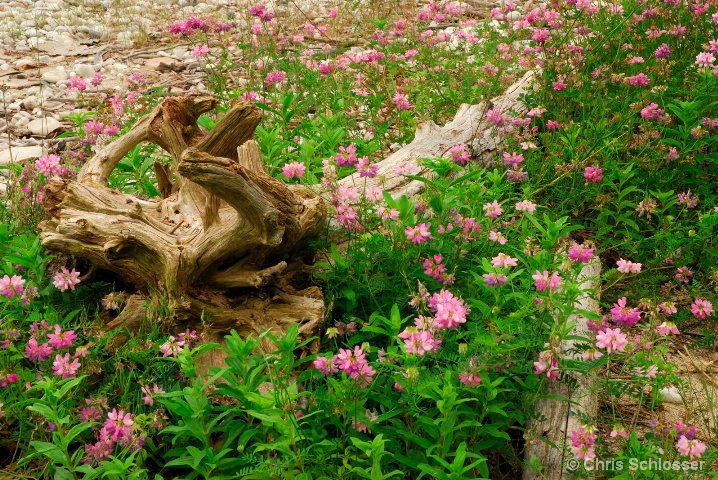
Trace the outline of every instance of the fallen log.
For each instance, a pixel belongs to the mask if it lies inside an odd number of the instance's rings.
[[[540,398],[535,407],[535,416],[529,420],[525,436],[526,444],[523,457],[527,465],[532,460],[539,460],[544,469],[539,473],[530,467],[524,468],[522,480],[542,479],[559,480],[566,478],[573,478],[567,465],[570,458],[567,453],[571,433],[583,425],[582,418],[594,418],[598,411],[598,401],[595,378],[566,373],[559,379],[548,383],[546,394],[550,398]],[[600,276],[600,263],[595,261],[584,266],[579,276],[579,287],[584,293],[578,298],[576,309],[598,313],[600,309],[597,297],[592,296],[593,292],[598,292]],[[576,325],[571,335],[581,337],[589,337],[588,320],[580,315],[571,315],[567,322],[575,321]],[[569,339],[561,342],[561,350],[564,354],[564,358],[581,358],[576,349],[577,340]],[[569,399],[565,401],[561,397]]]
[[[432,173],[429,168],[419,161],[424,158],[444,157],[453,146],[463,143],[469,145],[474,159],[482,165],[490,164],[501,140],[496,127],[486,116],[488,109],[498,109],[507,113],[512,111],[520,114],[526,111],[526,106],[518,100],[521,95],[530,91],[535,74],[529,70],[524,76],[511,86],[501,95],[489,101],[473,105],[461,104],[452,121],[441,127],[429,120],[418,124],[414,140],[375,165],[379,168],[375,178],[361,177],[356,173],[342,179],[339,183],[360,188],[381,187],[395,198],[405,195],[409,198],[423,192],[425,183],[408,178],[408,176],[431,177]],[[396,173],[396,167],[404,168],[408,165],[412,167],[403,173]]]

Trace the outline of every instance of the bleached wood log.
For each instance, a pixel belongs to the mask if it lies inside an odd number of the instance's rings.
[[[500,109],[506,113],[513,111],[520,114],[527,110],[519,100],[519,95],[530,92],[534,76],[533,72],[529,71],[501,95],[488,102],[484,102],[474,105],[462,104],[455,115],[452,121],[441,127],[430,121],[422,122],[417,128],[414,140],[378,163],[378,175],[373,178],[361,178],[357,172],[341,180],[340,184],[357,187],[361,190],[368,187],[381,187],[395,198],[405,195],[409,198],[423,192],[425,184],[421,181],[409,179],[405,175],[418,176],[431,176],[431,171],[421,164],[421,159],[444,157],[453,146],[463,143],[469,145],[474,157],[482,164],[490,163],[500,141],[496,126],[486,119],[485,114],[490,109]],[[406,174],[396,173],[395,168],[414,165]]]
[[[570,472],[567,468],[567,462],[572,458],[566,447],[570,444],[570,434],[583,425],[581,418],[594,418],[598,411],[598,401],[595,378],[565,372],[563,377],[547,384],[546,394],[568,398],[569,402],[556,398],[541,398],[535,406],[536,417],[529,421],[525,435],[526,444],[524,456],[525,462],[529,462],[532,458],[539,459],[544,468],[540,474],[527,466],[524,470],[522,480],[542,479],[559,480],[570,477]],[[598,313],[600,309],[597,296],[587,292],[599,292],[600,262],[595,261],[584,266],[579,276],[579,288],[585,292],[577,300],[576,309]],[[567,320],[577,322],[572,335],[588,337],[590,333],[587,319],[580,315],[573,315]],[[576,340],[570,339],[562,342],[561,349],[565,358],[579,359],[576,349]]]

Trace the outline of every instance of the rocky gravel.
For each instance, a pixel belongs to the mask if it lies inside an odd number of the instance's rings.
[[[6,0],[0,2],[0,176],[8,170],[1,168],[11,162],[25,161],[49,152],[54,144],[61,140],[57,136],[73,127],[67,115],[85,111],[79,93],[67,91],[73,76],[81,77],[89,84],[98,73],[103,78],[100,86],[89,86],[86,92],[100,100],[128,91],[128,77],[140,71],[152,85],[167,85],[172,94],[207,91],[205,75],[188,44],[168,33],[168,26],[174,21],[187,19],[191,16],[233,22],[236,28],[250,28],[249,5],[258,2],[246,0]],[[331,7],[344,4],[347,0],[264,0],[276,12],[283,12],[301,26],[305,22],[319,17]],[[466,8],[475,8],[487,0],[467,0]],[[239,54],[237,47],[230,47],[230,54]]]
[[[182,93],[193,87],[200,92],[206,89],[199,66],[186,44],[166,33],[169,24],[192,15],[226,21],[247,11],[247,3],[243,1],[217,0],[198,1],[194,0],[11,0],[0,3],[0,168],[8,163],[31,159],[47,151],[59,134],[72,128],[72,124],[65,116],[83,111],[77,92],[68,92],[71,77],[78,76],[90,83],[97,73],[103,78],[98,87],[88,87],[87,93],[102,99],[128,90],[127,77],[139,71],[154,85],[170,85],[175,93]]]

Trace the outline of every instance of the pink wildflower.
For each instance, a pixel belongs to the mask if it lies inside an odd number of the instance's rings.
[[[298,179],[301,179],[305,172],[306,168],[303,162],[298,162],[294,161],[293,163],[287,164],[283,167],[283,174],[289,179],[293,178],[296,175]]]
[[[493,272],[482,275],[485,282],[489,287],[502,286],[507,282],[507,278],[505,274],[502,274]]]
[[[393,97],[393,99],[396,109],[400,111],[409,110],[414,107],[409,101],[407,94],[397,93]]]
[[[195,45],[192,50],[192,55],[196,58],[201,58],[206,57],[209,51],[209,49],[208,45],[204,44],[202,45]]]
[[[374,369],[369,365],[360,346],[356,345],[353,352],[349,349],[340,349],[336,357],[338,362],[338,366],[344,373],[348,374],[362,386],[366,387],[370,384],[375,373]]]
[[[603,171],[599,167],[590,166],[585,168],[584,175],[585,179],[589,182],[593,183],[597,183],[601,181]]]
[[[143,400],[145,405],[152,406],[154,403],[154,396],[161,393],[164,393],[164,390],[155,383],[151,390],[149,385],[145,385],[142,387],[142,391],[145,395],[143,396]]]
[[[62,171],[60,164],[61,159],[59,155],[52,154],[40,156],[35,163],[37,170],[47,176],[54,176],[59,175]]]
[[[691,311],[696,318],[700,319],[704,319],[712,315],[713,310],[713,306],[710,301],[699,299],[701,298],[696,298],[691,306]]]
[[[275,85],[281,83],[285,81],[287,77],[286,73],[283,71],[272,71],[266,75],[265,81],[268,89]]]
[[[593,258],[594,254],[594,248],[587,248],[574,242],[572,246],[569,251],[569,259],[574,262],[581,263],[588,263]]]
[[[66,353],[63,357],[60,354],[56,355],[55,359],[53,363],[53,372],[57,375],[61,375],[63,379],[70,378],[75,376],[77,371],[81,365],[79,361],[75,358],[70,363],[70,354]]]
[[[462,165],[462,166],[467,165],[470,159],[470,155],[464,143],[463,143],[452,146],[448,153],[452,155],[452,160],[455,164]]]
[[[62,292],[69,290],[75,290],[75,286],[80,283],[79,276],[81,275],[73,268],[70,272],[66,267],[62,266],[60,271],[53,278],[53,282],[54,286]]]
[[[683,266],[685,267],[679,267],[675,276],[678,280],[684,283],[689,283],[692,273],[688,268],[688,267]]]
[[[430,331],[420,331],[415,327],[409,327],[399,334],[399,338],[403,338],[407,354],[422,356],[433,351],[435,346],[435,339]]]
[[[700,68],[708,68],[712,67],[715,60],[715,56],[708,52],[702,52],[697,55],[695,64]]]
[[[433,237],[429,231],[429,225],[425,223],[421,223],[414,227],[406,227],[405,234],[408,240],[415,244],[422,244],[431,239]]]
[[[174,336],[170,336],[166,342],[160,346],[160,353],[162,353],[163,357],[174,356],[172,357],[177,357],[179,353],[184,349],[185,342],[181,340],[177,340]]]
[[[49,359],[53,352],[52,347],[48,343],[40,344],[35,337],[31,337],[25,347],[25,355],[28,360],[35,362],[40,361],[44,361]]]
[[[700,459],[706,448],[704,443],[697,440],[690,440],[684,435],[682,435],[677,442],[676,445],[677,450],[683,455],[688,455],[691,460]]]
[[[680,333],[675,323],[671,322],[664,322],[657,327],[658,334],[666,336],[669,335],[679,335]]]
[[[429,308],[435,315],[432,326],[435,330],[454,329],[459,325],[466,322],[466,317],[469,312],[469,309],[462,300],[456,297],[449,291],[444,289],[437,293],[433,294],[429,301]]]
[[[627,430],[623,426],[619,424],[615,424],[612,431],[610,433],[610,437],[613,438],[617,437],[621,437],[627,440],[629,437]]]
[[[542,272],[536,270],[535,274],[531,277],[535,280],[535,285],[537,290],[541,292],[548,288],[550,292],[556,290],[556,288],[562,284],[562,280],[558,273],[559,272],[553,272],[549,278],[549,273],[546,269]]]
[[[532,214],[535,212],[537,205],[534,203],[528,200],[522,200],[515,205],[516,210],[519,211],[524,211],[530,214]]]
[[[650,81],[650,80],[644,73],[640,73],[637,75],[628,77],[628,80],[631,85],[638,86],[648,86]]]
[[[483,210],[487,213],[484,214],[488,217],[496,219],[502,214],[502,208],[500,204],[495,200],[491,203],[488,203],[483,206]]]
[[[54,333],[48,333],[47,335],[49,339],[49,344],[56,349],[59,350],[63,348],[68,348],[72,346],[76,337],[74,330],[70,330],[63,332],[60,325],[56,324],[54,327]]]
[[[87,89],[87,85],[86,81],[82,78],[78,76],[73,76],[69,78],[68,82],[70,86],[68,89],[70,91],[84,91]]]
[[[617,262],[617,268],[618,272],[626,274],[636,273],[640,273],[642,267],[642,263],[636,263],[620,258]]]
[[[623,297],[615,303],[610,311],[612,314],[612,320],[618,325],[632,327],[640,320],[642,313],[636,308],[626,307],[627,300],[626,297]]]
[[[555,91],[561,91],[566,89],[567,88],[567,84],[565,83],[563,75],[559,75],[557,81],[552,82],[552,86]]]
[[[313,363],[314,367],[318,370],[325,376],[338,372],[338,367],[333,360],[333,358],[329,358],[320,356],[317,356]]]
[[[12,277],[5,275],[0,281],[0,294],[4,295],[8,299],[12,298],[16,295],[20,296],[23,292],[24,288],[25,280],[21,277],[17,275],[13,275]]]
[[[479,385],[483,382],[481,378],[477,372],[473,372],[462,371],[459,375],[460,382],[465,385],[469,387],[474,387]]]
[[[113,410],[109,412],[103,426],[104,429],[112,440],[116,442],[122,438],[130,435],[134,421],[130,412],[126,413],[122,410],[117,411],[114,407]]]
[[[499,253],[497,256],[492,258],[492,264],[495,268],[517,266],[518,259],[510,256],[504,253]]]
[[[625,352],[625,348],[628,344],[627,335],[621,332],[620,328],[613,329],[607,328],[607,329],[599,332],[596,336],[596,346],[599,348],[605,348],[610,355],[613,351],[621,353]]]

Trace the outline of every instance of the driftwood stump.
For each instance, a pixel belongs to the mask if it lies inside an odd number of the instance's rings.
[[[95,266],[115,273],[133,289],[118,316],[107,323],[109,328],[124,326],[136,332],[144,322],[148,299],[161,303],[167,328],[175,333],[186,328],[202,329],[205,339],[216,341],[233,328],[242,336],[270,329],[279,333],[298,322],[301,337],[314,336],[323,320],[323,294],[317,287],[301,290],[299,279],[307,277],[303,261],[304,239],[317,233],[326,223],[326,204],[305,187],[287,185],[266,174],[257,144],[251,139],[261,116],[257,107],[244,102],[234,105],[208,135],[203,135],[196,123],[198,116],[216,107],[216,101],[206,98],[170,97],[83,166],[76,180],[52,180],[46,187],[44,206],[50,218],[41,225],[43,247],[83,258]],[[162,200],[148,201],[107,188],[108,178],[124,155],[141,142],[152,142],[168,152],[172,160],[168,165],[154,164]]]

